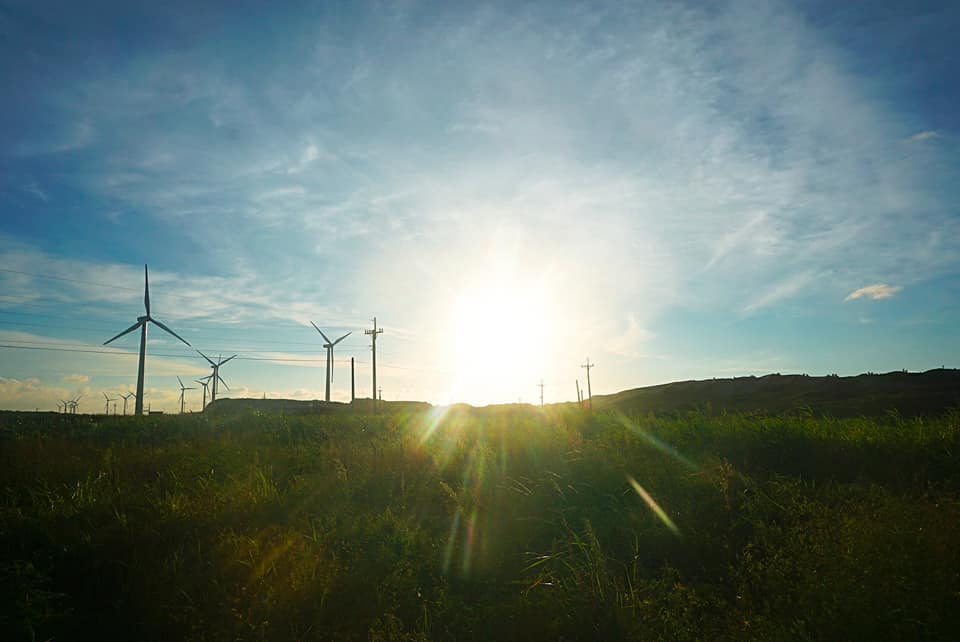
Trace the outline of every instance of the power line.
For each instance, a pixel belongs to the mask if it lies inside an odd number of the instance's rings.
[[[0,268],[0,272],[10,273],[66,282],[105,287],[112,289],[116,289],[129,290],[139,292],[139,288],[133,288],[125,286],[120,286],[90,281],[41,274],[5,268]]]
[[[62,352],[104,354],[118,356],[139,356],[136,352],[113,351],[90,348],[49,347],[45,346],[0,344],[0,348]],[[253,357],[237,356],[237,361],[259,361],[289,363],[324,363],[326,359],[304,359],[281,357]],[[422,372],[451,372],[438,368],[420,368],[405,366],[399,366],[380,363],[379,367],[397,370],[404,370]],[[187,354],[153,353],[157,356],[172,358],[189,359],[199,359],[195,355]],[[354,362],[359,365],[371,365],[371,362],[359,361]],[[339,359],[338,363],[349,363],[349,359]]]

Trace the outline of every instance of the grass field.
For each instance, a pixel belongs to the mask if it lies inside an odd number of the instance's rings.
[[[0,639],[102,640],[107,639],[276,640],[949,639],[960,629],[960,411],[927,418],[844,418],[690,413],[639,416],[510,406],[490,409],[419,409],[378,416],[195,415],[135,418],[3,413],[0,417]]]

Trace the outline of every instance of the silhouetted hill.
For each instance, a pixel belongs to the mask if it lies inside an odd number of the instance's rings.
[[[632,412],[668,412],[698,409],[716,413],[723,412],[759,411],[773,413],[807,410],[837,416],[877,415],[894,410],[905,416],[935,414],[960,406],[960,369],[938,369],[919,373],[895,372],[883,374],[865,374],[848,377],[769,374],[764,376],[677,382],[623,391],[610,395],[594,395],[594,407],[598,410],[611,408]]]
[[[845,377],[772,374],[758,377],[685,381],[627,390],[609,395],[594,395],[595,409],[615,409],[627,412],[673,412],[697,409],[711,413],[756,411],[773,414],[800,411],[809,411],[841,417],[880,415],[892,410],[906,416],[939,414],[950,408],[960,408],[960,369],[938,369],[920,373],[896,372]],[[240,413],[254,410],[290,414],[330,414],[372,411],[372,400],[358,399],[352,403],[274,399],[237,399],[221,398],[207,406],[207,413]],[[511,404],[475,408],[465,404],[455,404],[448,411],[470,414],[476,411],[499,413],[536,412],[536,406]],[[382,401],[381,408],[391,412],[429,408],[426,402],[402,401]]]

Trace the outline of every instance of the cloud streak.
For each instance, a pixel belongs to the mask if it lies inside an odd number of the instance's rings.
[[[882,283],[877,283],[857,289],[845,297],[844,302],[864,298],[868,298],[874,300],[878,300],[887,299],[892,297],[903,289],[901,286],[893,286]]]

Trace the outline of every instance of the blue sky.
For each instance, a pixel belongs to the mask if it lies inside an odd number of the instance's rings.
[[[0,408],[54,408],[58,399],[85,393],[89,411],[103,408],[102,395],[133,389],[137,368],[135,335],[98,347],[142,314],[142,270],[150,264],[153,312],[199,349],[241,355],[222,370],[234,396],[321,398],[324,348],[309,322],[349,337],[337,347],[333,397],[349,399],[349,357],[357,359],[358,395],[370,395],[369,321],[375,314],[385,331],[377,345],[383,398],[482,403],[537,399],[542,378],[547,401],[571,400],[589,355],[594,393],[678,380],[775,372],[842,373],[958,366],[960,359],[960,235],[956,45],[960,11],[954,3],[790,3],[756,0],[713,3],[304,3],[1,2],[0,11],[0,332]],[[195,353],[154,329],[148,346],[146,403],[168,411],[176,408],[176,376],[196,378],[209,370]],[[198,410],[200,397],[189,392],[187,406]]]

